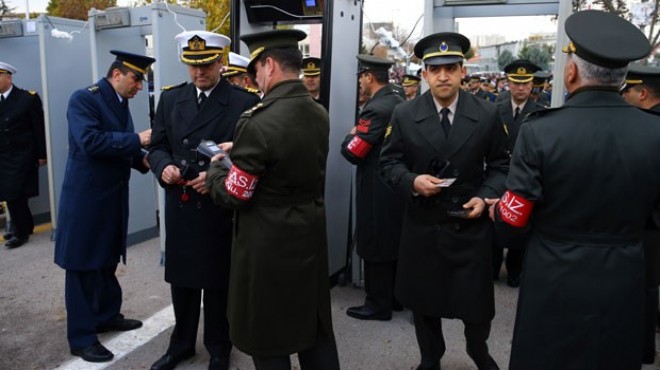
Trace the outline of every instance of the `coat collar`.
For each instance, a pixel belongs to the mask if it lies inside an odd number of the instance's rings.
[[[596,86],[591,86],[578,89],[571,93],[564,105],[566,107],[598,107],[629,106],[622,97],[618,94],[617,89],[613,88],[600,87]]]
[[[479,119],[479,108],[475,101],[476,97],[459,89],[459,94],[458,103],[450,131],[449,138],[446,138],[442,130],[439,115],[436,110],[430,90],[415,100],[419,102],[413,106],[416,111],[414,118],[415,123],[419,125],[424,137],[438,153],[440,157],[448,158],[458,151],[473,133]]]
[[[283,97],[300,96],[309,96],[311,99],[311,96],[301,81],[297,79],[288,80],[282,81],[276,84],[267,95],[265,95],[262,101],[263,106],[266,106],[279,99]]]
[[[96,83],[99,87],[104,100],[108,106],[116,116],[119,122],[125,125],[129,119],[130,121],[130,115],[128,112],[128,104],[124,107],[120,102],[116,91],[107,78],[102,78]]]

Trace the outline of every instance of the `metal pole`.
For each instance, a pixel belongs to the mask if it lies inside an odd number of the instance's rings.
[[[25,0],[25,18],[26,20],[30,19],[29,4],[29,0]]]
[[[551,101],[551,107],[557,107],[562,106],[564,102],[564,83],[563,79],[566,62],[566,57],[561,50],[569,41],[564,26],[566,18],[572,14],[572,0],[560,0],[559,3],[558,20],[557,41],[555,53],[554,57],[555,61],[553,73],[553,81]]]

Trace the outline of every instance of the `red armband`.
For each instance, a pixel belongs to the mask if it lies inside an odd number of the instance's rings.
[[[351,141],[347,144],[347,150],[355,156],[364,159],[371,149],[372,145],[363,139],[356,135],[355,135]]]
[[[498,204],[498,210],[502,220],[507,223],[515,227],[523,227],[527,225],[530,216],[534,205],[534,202],[528,200],[508,190],[501,198]]]
[[[248,173],[242,170],[233,164],[225,180],[225,188],[228,193],[234,197],[241,200],[248,200],[253,196],[259,177]]]
[[[356,126],[356,131],[359,132],[364,133],[368,133],[370,125],[371,125],[371,120],[367,120],[365,119],[359,118],[357,128]]]

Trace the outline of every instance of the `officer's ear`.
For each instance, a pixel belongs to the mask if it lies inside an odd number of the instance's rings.
[[[648,89],[644,86],[642,86],[639,90],[639,100],[641,101],[645,100],[649,98],[649,93]]]

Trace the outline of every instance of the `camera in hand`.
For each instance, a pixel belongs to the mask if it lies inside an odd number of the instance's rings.
[[[206,157],[211,158],[219,154],[224,154],[225,156],[222,161],[226,168],[231,168],[232,164],[228,154],[222,149],[212,140],[202,140],[198,146],[197,151]]]

